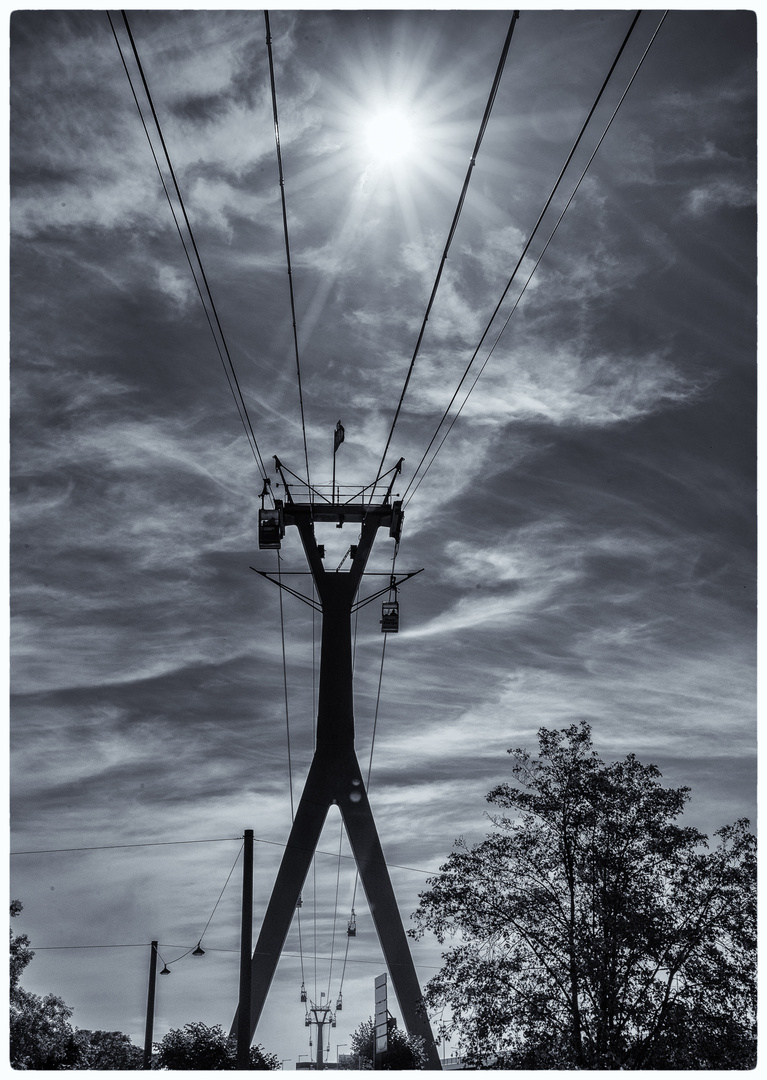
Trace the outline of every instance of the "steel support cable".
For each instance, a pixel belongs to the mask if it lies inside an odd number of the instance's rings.
[[[68,946],[43,946],[35,945],[34,951],[72,951],[96,949],[139,948],[145,949],[152,942],[142,942],[138,943],[100,944],[92,944]],[[353,959],[352,963],[362,964],[379,967],[381,962],[379,958],[370,960],[360,959]],[[218,948],[209,948],[206,952],[226,953],[239,955],[239,950]],[[295,958],[297,954],[283,950],[282,955],[288,957]],[[440,969],[431,965],[419,965],[427,969],[436,971]],[[185,946],[169,944],[162,947],[173,948],[185,948]],[[328,959],[328,956],[320,956],[320,959]]]
[[[201,287],[190,256],[168,188],[148,130],[127,64],[109,12],[107,16],[140,119],[159,177],[199,298],[207,322],[232,395],[251,450],[258,466],[261,468],[257,446],[254,447],[245,417],[226,364],[225,358],[206,304]]]
[[[426,468],[408,498],[408,492],[426,456],[424,455],[406,490],[402,505],[407,505],[412,499],[431,466],[466,404],[470,395],[477,383],[530,282],[584,179],[645,59],[661,28],[668,12],[665,11],[662,16],[631,77],[606,125],[573,190],[561,212],[542,250],[538,256],[510,312],[495,339],[479,371]],[[445,413],[430,444],[432,445],[447,413]],[[483,341],[498,310],[499,304],[483,336]],[[473,363],[479,349],[479,345],[469,365]],[[468,367],[461,382],[468,373]],[[514,272],[519,269],[519,263]],[[504,296],[508,290],[508,284]]]
[[[264,480],[267,476],[244,398],[229,350],[212,293],[194,235],[158,117],[144,71],[125,11],[123,9],[122,16],[153,119],[173,183],[205,289],[234,383],[247,425],[258,465]]]
[[[316,750],[316,729],[317,707],[317,671],[316,648],[316,615],[317,609],[313,605],[312,610],[312,751]],[[313,594],[315,599],[319,604],[319,596],[314,578],[312,578]]]
[[[244,849],[244,842],[239,850],[222,889],[199,939],[198,944],[198,948],[211,922],[233,873],[239,859]]]
[[[82,851],[113,850],[143,847],[175,846],[177,845],[220,842],[230,842],[241,839],[241,837],[227,837],[221,838],[199,839],[157,842],[145,842],[126,844],[104,845],[92,845],[52,849],[37,849],[14,851],[7,853],[11,856],[56,853],[66,853]]]
[[[115,845],[102,845],[82,847],[51,849],[39,849],[8,852],[12,856],[61,853],[69,853],[82,851],[120,850],[130,848],[168,846],[187,844],[242,841],[242,836],[215,839],[163,842],[150,842],[137,844]],[[440,871],[406,866],[401,864],[391,864],[387,862],[385,865],[390,868],[401,869],[426,875],[435,875]],[[280,847],[284,849],[295,848],[306,850],[298,846],[254,836],[254,842]],[[337,852],[315,849],[317,854],[337,858]],[[341,856],[345,859],[353,860],[355,856],[351,854]]]
[[[461,387],[466,379],[510,289],[561,183],[614,72],[642,12],[638,11],[635,15],[573,145],[550,193],[525,244],[511,275],[448,405],[403,495],[403,503],[407,496],[456,399]]]
[[[291,814],[291,822],[294,822],[294,804],[291,749],[290,732],[289,707],[284,620],[282,586],[279,590],[280,627],[281,633],[282,660],[286,726],[287,752]],[[278,581],[281,586],[281,565],[282,559],[277,551],[277,571]]]
[[[382,685],[386,647],[388,635],[384,634],[381,662],[379,676],[373,728],[366,784],[366,791],[369,791],[373,757]],[[347,938],[343,969],[341,976],[339,992],[342,992],[348,954],[350,938]],[[358,870],[355,875],[352,902],[352,909],[354,908],[359,877]],[[398,551],[398,545],[392,560],[392,575],[393,575]]]
[[[302,938],[301,923],[301,914],[300,907],[297,911],[298,937],[299,937],[299,951],[301,971],[302,985],[305,988],[304,960]]]
[[[379,466],[375,483],[380,477],[395,428],[409,384],[425,331],[427,322],[436,296],[448,254],[458,223],[468,189],[473,170],[490,116],[506,61],[515,25],[520,14],[514,10],[477,137],[446,243],[440,262],[412,357]]]
[[[316,856],[313,856],[312,864],[313,866],[313,909],[314,953],[314,998],[316,1001],[317,995],[317,896],[316,873]]]
[[[330,961],[327,988],[327,996],[329,1002],[334,956],[334,951],[338,910],[338,902],[340,882],[341,862],[341,852],[343,837],[343,819],[340,824],[336,887],[335,895],[332,936],[331,940]]]
[[[382,652],[375,708],[370,752],[366,785],[366,790],[369,790],[375,741],[382,688],[382,683],[388,634],[384,633],[383,638]],[[392,580],[394,579],[396,562],[399,550],[399,543],[396,543],[392,559],[391,574]]]
[[[196,946],[189,947],[177,957],[170,961],[166,961],[159,952],[159,946],[156,951],[165,966],[169,966],[193,952],[195,948],[199,948],[203,937],[207,930],[221,900],[239,859],[244,847],[244,843],[240,848],[233,864],[225,881],[224,885],[214,906],[210,916],[204,928]]]
[[[282,210],[283,227],[287,267],[296,369],[307,479],[307,485],[311,490],[306,429],[300,366],[295,305],[285,193],[285,183],[282,162],[274,69],[269,16],[265,9],[264,13],[274,122],[276,149]]]

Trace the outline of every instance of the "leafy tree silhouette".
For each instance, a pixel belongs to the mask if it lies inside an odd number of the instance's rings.
[[[735,1069],[755,1066],[756,842],[745,819],[719,829],[717,847],[709,852],[704,834],[675,823],[689,799],[689,788],[664,788],[658,768],[640,763],[634,755],[606,765],[593,750],[589,724],[555,730],[539,729],[539,755],[511,749],[513,784],[500,784],[486,798],[504,812],[491,817],[495,829],[484,841],[470,848],[461,840],[419,901],[414,937],[430,929],[441,943],[451,942],[441,972],[426,985],[426,1005],[442,1011],[441,1034],[458,1038],[467,1067],[586,1069]]]

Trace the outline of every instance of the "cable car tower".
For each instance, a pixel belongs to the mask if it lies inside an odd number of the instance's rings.
[[[442,1068],[428,1018],[421,1006],[422,995],[354,747],[352,643],[351,615],[359,607],[385,593],[396,595],[396,586],[414,574],[404,574],[370,597],[356,600],[362,578],[378,529],[388,528],[389,536],[399,543],[403,519],[401,502],[392,501],[393,486],[403,461],[394,466],[392,480],[381,501],[376,504],[375,482],[348,501],[342,501],[334,482],[330,499],[291,473],[309,492],[309,502],[295,502],[281,462],[275,457],[275,464],[283,482],[286,500],[274,499],[274,509],[261,508],[259,520],[259,548],[278,549],[289,525],[297,528],[320,602],[295,592],[263,571],[257,571],[322,612],[321,651],[315,752],[255,948],[251,966],[251,1040],[254,1035],[329,808],[333,803],[339,808],[407,1031],[424,1039],[429,1070]],[[315,523],[360,523],[360,540],[350,548],[351,562],[348,571],[328,571],[323,564],[324,549],[315,539]],[[391,617],[383,632],[397,629]]]
[[[324,1028],[336,1028],[336,1016],[330,1003],[321,1002],[320,1006],[311,1001],[305,1015],[305,1026],[310,1027],[314,1024],[317,1028],[317,1044],[315,1064],[316,1069],[324,1069],[324,1059],[323,1055],[325,1039]]]

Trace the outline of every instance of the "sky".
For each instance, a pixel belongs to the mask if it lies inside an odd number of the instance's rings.
[[[653,41],[662,12],[644,11],[480,350],[484,334],[631,22],[631,11],[522,10],[401,410],[392,427],[509,27],[510,10],[271,10],[270,23],[292,275],[288,276],[264,19],[262,10],[127,10],[132,32],[258,446],[250,446],[174,222],[105,11],[17,10],[10,19],[11,304],[11,853],[11,875],[11,892],[25,907],[14,925],[37,949],[23,985],[64,997],[79,1028],[122,1030],[143,1046],[150,940],[172,971],[158,982],[154,1039],[192,1020],[229,1027],[237,1004],[242,830],[255,830],[254,920],[257,933],[312,754],[319,653],[319,616],[251,570],[277,571],[277,553],[258,550],[259,456],[275,490],[274,454],[299,477],[306,472],[289,283],[293,285],[306,444],[312,483],[331,484],[335,423],[346,428],[335,469],[347,492],[374,481],[390,433],[386,469],[405,458],[394,488],[406,505],[397,572],[422,571],[399,589],[401,632],[383,638],[377,602],[362,608],[355,624],[355,741],[404,924],[458,836],[477,842],[489,831],[487,791],[509,778],[509,748],[537,749],[536,731],[586,721],[604,761],[633,753],[692,794],[683,820],[708,834],[741,816],[755,820],[756,22],[751,11],[671,10]],[[386,969],[336,810],[331,813],[256,1036],[289,1069],[310,1054],[299,990],[344,1000],[329,1040],[332,1060],[374,1010],[374,978]],[[429,470],[419,464],[475,350],[477,356],[449,419],[483,370]],[[351,525],[317,531],[334,568],[358,537]],[[428,936],[411,945],[422,983],[439,969],[441,948]],[[149,129],[152,121],[119,13],[113,21]],[[367,569],[389,572],[395,543],[381,530]],[[294,528],[280,550],[283,571],[307,569]],[[382,111],[395,116],[395,148],[369,129]],[[353,902],[358,936],[345,936]],[[187,955],[201,937],[205,957]]]

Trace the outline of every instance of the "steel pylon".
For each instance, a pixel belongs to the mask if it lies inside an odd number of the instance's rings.
[[[424,1038],[428,1069],[442,1069],[423,999],[354,746],[351,614],[361,580],[378,529],[385,525],[397,540],[402,514],[398,504],[338,503],[295,504],[288,493],[286,505],[279,504],[280,528],[291,524],[297,526],[316,587],[322,611],[322,628],[316,748],[253,955],[251,967],[251,1040],[254,1035],[329,808],[335,803],[340,811],[407,1032]],[[361,522],[361,535],[348,572],[326,572],[314,534],[315,521]],[[236,1032],[237,1016],[231,1029]]]

